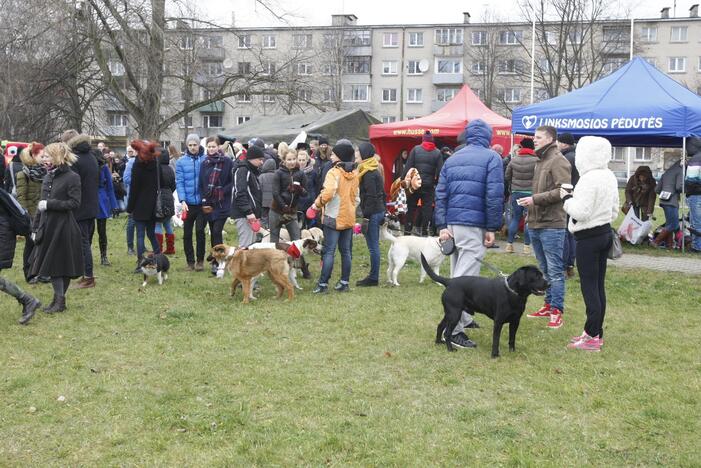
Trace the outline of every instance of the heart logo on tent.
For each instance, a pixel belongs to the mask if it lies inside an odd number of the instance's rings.
[[[522,119],[522,123],[523,125],[526,129],[530,129],[533,125],[534,126],[537,120],[537,116],[533,115],[529,115],[531,116],[523,116]]]

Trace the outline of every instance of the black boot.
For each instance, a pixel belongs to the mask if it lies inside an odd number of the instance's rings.
[[[47,310],[45,310],[45,312],[50,314],[55,313],[62,312],[66,310],[66,303],[65,296],[57,296],[56,298],[55,296],[55,301],[51,307]]]
[[[25,293],[17,300],[23,305],[22,316],[18,323],[24,325],[28,323],[30,319],[34,316],[36,311],[41,305],[40,301],[34,297],[30,295]]]
[[[46,306],[42,309],[43,312],[48,313],[55,305],[58,296],[55,293],[50,304]]]
[[[302,275],[303,279],[309,279],[311,278],[311,274],[309,270],[309,263],[304,259],[304,255],[300,257],[301,263],[301,267]]]
[[[103,266],[111,266],[111,264],[109,260],[107,255],[106,250],[105,251],[101,251],[101,263],[99,263]]]

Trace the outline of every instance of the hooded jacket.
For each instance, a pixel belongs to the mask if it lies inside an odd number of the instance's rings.
[[[570,164],[559,151],[557,144],[554,142],[536,153],[539,159],[535,166],[533,182],[533,205],[529,206],[528,215],[528,227],[535,229],[552,228],[563,229],[567,227],[566,214],[562,206],[562,201],[559,191],[561,185],[565,183],[571,183],[571,168]]]
[[[95,219],[99,212],[98,182],[99,178],[99,169],[97,160],[91,149],[89,137],[85,135],[79,135],[66,142],[78,159],[70,168],[80,176],[81,186],[81,202],[79,207],[75,211],[75,218],[78,222],[88,220]]]
[[[322,208],[322,224],[336,230],[343,230],[351,228],[355,225],[356,208],[359,203],[359,186],[358,173],[354,168],[354,162],[337,162],[327,173],[321,192],[315,201],[316,206]]]
[[[263,164],[260,171],[259,181],[262,193],[262,206],[265,208],[270,208],[273,200],[273,180],[276,169],[275,161],[268,159]]]
[[[512,192],[521,192],[532,193],[532,189],[534,170],[538,159],[535,155],[534,150],[527,148],[521,148],[516,156],[512,158],[506,169],[505,178],[505,183],[510,186]]]
[[[649,167],[647,166],[639,166],[627,182],[625,189],[625,201],[627,206],[641,207],[643,212],[648,215],[653,214],[656,198],[656,182]],[[640,176],[644,176],[644,181],[640,180]]]
[[[231,192],[231,217],[235,219],[244,218],[253,213],[257,218],[261,218],[262,214],[262,193],[259,181],[259,170],[247,160],[237,161],[234,171],[234,185]]]
[[[291,214],[296,213],[299,202],[301,198],[306,192],[306,176],[303,171],[297,168],[291,171],[283,165],[274,174],[272,181],[272,188],[273,200],[272,209],[278,213],[285,214]],[[298,182],[300,187],[292,189],[293,182]],[[298,192],[293,194],[291,190],[295,190]]]
[[[679,160],[670,166],[663,174],[655,190],[657,194],[661,194],[661,192],[666,191],[671,193],[671,197],[667,200],[662,200],[660,197],[659,204],[661,206],[670,206],[679,207],[679,196],[682,190],[684,181],[683,178],[683,171]]]
[[[612,171],[607,168],[612,153],[610,144],[605,138],[588,136],[580,139],[576,148],[575,164],[580,177],[571,197],[564,201],[563,208],[570,217],[568,228],[570,232],[585,234],[582,232],[598,227],[608,225],[617,218],[619,210],[619,200],[617,179]]]
[[[422,189],[431,189],[435,186],[443,164],[443,158],[440,152],[432,142],[425,142],[416,146],[412,149],[406,162],[403,167],[402,178],[406,177],[406,175],[411,168],[417,168],[422,182]]]
[[[688,161],[688,164],[685,181],[685,189],[687,196],[692,196],[701,195],[701,137],[692,137],[687,142],[687,152],[690,157]]]
[[[479,119],[470,122],[467,127],[466,146],[448,158],[442,168],[436,190],[435,223],[439,230],[451,225],[462,225],[482,228],[492,232],[501,228],[504,203],[504,175],[501,157],[489,148],[492,137],[492,128],[485,122]]]
[[[206,158],[204,148],[200,146],[197,154],[193,155],[186,151],[176,162],[176,184],[179,201],[184,201],[189,205],[197,206],[201,204],[201,194],[199,188],[199,181],[201,165],[205,158]]]

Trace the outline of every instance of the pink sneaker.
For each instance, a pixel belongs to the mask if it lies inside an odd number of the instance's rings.
[[[550,317],[551,313],[551,308],[550,304],[546,303],[539,310],[533,313],[527,314],[527,318],[531,318]]]
[[[569,343],[574,343],[588,336],[586,333],[586,332],[583,331],[581,335],[571,337]]]
[[[568,349],[578,349],[587,351],[600,352],[602,344],[599,337],[590,337],[585,334],[581,339],[573,343],[569,343],[567,346]]]
[[[560,328],[563,324],[562,313],[557,309],[552,307],[551,311],[550,320],[546,326],[551,329],[556,329]]]

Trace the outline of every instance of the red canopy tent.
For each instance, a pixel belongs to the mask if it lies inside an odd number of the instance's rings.
[[[381,156],[386,175],[391,175],[393,164],[395,159],[403,149],[410,149],[421,143],[421,137],[427,129],[432,132],[438,147],[447,146],[453,147],[457,145],[457,137],[465,128],[468,122],[477,119],[482,119],[493,127],[493,135],[492,144],[500,143],[506,150],[510,149],[511,127],[511,121],[497,114],[484,105],[468,86],[464,85],[458,94],[440,109],[430,115],[415,119],[389,123],[371,125],[369,129],[369,139]],[[385,183],[388,191],[392,181],[391,177],[386,177]]]

